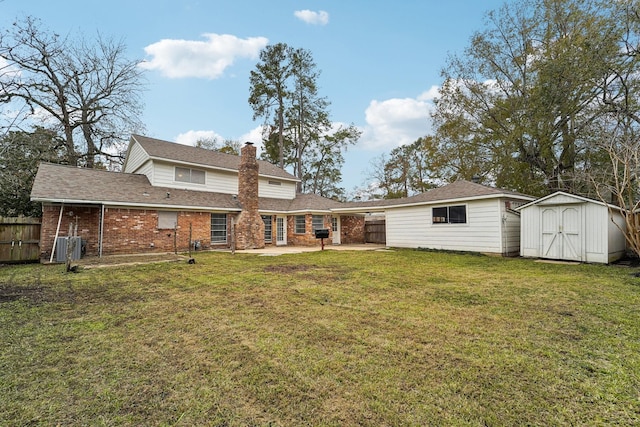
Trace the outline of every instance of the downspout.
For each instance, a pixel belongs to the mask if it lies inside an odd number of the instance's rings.
[[[56,242],[60,231],[62,215],[63,215],[64,203],[62,203],[60,208],[59,219],[57,225],[56,231],[53,243],[53,247],[51,252],[50,261],[48,262],[52,263],[53,261],[56,246]]]
[[[103,246],[103,238],[104,222],[105,210],[105,206],[104,204],[102,205],[100,221],[99,238],[98,247],[99,245],[99,258],[103,257],[102,256]]]

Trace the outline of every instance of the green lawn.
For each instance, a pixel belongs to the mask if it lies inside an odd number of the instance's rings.
[[[66,275],[63,266],[26,265],[0,267],[0,425],[356,426],[529,425],[630,425],[640,423],[640,279],[633,276],[635,269],[608,266],[547,264],[526,260],[407,250],[376,252],[321,251],[275,257],[222,253],[197,253],[196,264],[174,263],[88,269]]]

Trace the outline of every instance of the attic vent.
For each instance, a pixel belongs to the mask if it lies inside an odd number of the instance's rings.
[[[269,185],[276,185],[280,186],[281,184],[282,183],[278,181],[274,181],[270,180],[268,182]]]

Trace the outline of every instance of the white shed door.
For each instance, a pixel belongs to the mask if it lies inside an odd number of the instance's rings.
[[[581,212],[580,207],[568,206],[560,206],[558,207],[546,207],[542,208],[541,218],[542,224],[542,257],[545,258],[578,261],[582,261],[581,254]]]

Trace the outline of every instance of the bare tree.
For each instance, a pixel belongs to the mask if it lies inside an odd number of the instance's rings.
[[[66,161],[70,164],[94,167],[101,159],[110,160],[121,158],[121,153],[117,151],[124,145],[130,133],[142,130],[140,119],[142,106],[140,94],[143,89],[142,70],[137,66],[140,61],[126,59],[124,43],[98,37],[91,43],[84,39],[75,40],[44,30],[40,21],[31,17],[14,23],[0,35],[0,57],[3,67],[0,71],[0,101],[14,106],[18,109],[26,106],[31,124],[41,119],[43,125],[59,132],[64,137]]]
[[[610,131],[609,137],[599,142],[600,147],[607,153],[607,157],[602,164],[590,171],[589,175],[598,198],[609,205],[609,210],[619,210],[624,219],[626,230],[619,224],[615,224],[624,231],[628,247],[639,256],[640,253],[640,130],[634,120],[623,116]]]

